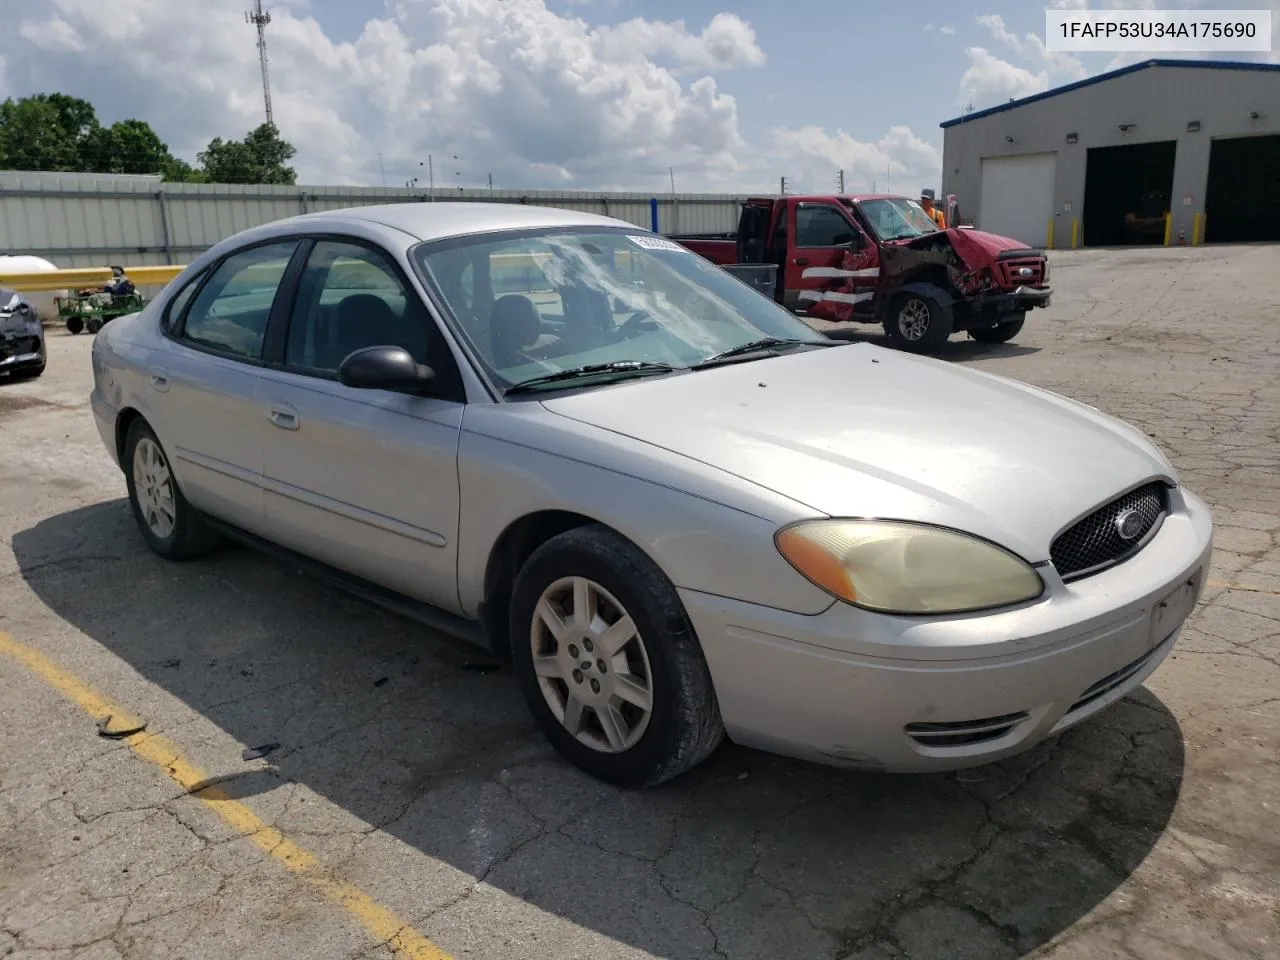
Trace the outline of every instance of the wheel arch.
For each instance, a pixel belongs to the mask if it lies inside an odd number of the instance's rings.
[[[493,653],[503,658],[510,657],[510,636],[508,627],[511,593],[518,573],[529,556],[543,544],[562,533],[585,526],[598,525],[624,536],[614,528],[582,513],[563,509],[543,509],[525,515],[509,523],[496,540],[489,554],[485,570],[481,619]]]
[[[115,450],[118,464],[125,470],[125,447],[129,430],[134,422],[140,420],[150,428],[149,423],[140,411],[133,407],[126,406],[119,411],[116,418],[114,433]]]

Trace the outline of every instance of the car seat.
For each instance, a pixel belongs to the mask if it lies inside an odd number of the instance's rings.
[[[495,366],[500,368],[519,365],[530,361],[522,351],[535,344],[542,334],[542,320],[532,300],[526,296],[518,294],[507,294],[494,301],[490,317],[490,345]]]
[[[565,339],[572,352],[586,350],[604,343],[614,328],[613,316],[607,295],[601,291],[590,287],[575,286],[560,290],[566,330]]]
[[[349,354],[364,347],[391,345],[404,346],[399,320],[384,299],[372,294],[354,294],[344,298],[337,306],[335,330],[331,351],[326,368],[337,369]]]

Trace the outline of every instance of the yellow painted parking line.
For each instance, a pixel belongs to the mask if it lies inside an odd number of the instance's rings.
[[[163,770],[174,782],[198,798],[234,830],[246,835],[256,846],[330,900],[345,909],[372,937],[406,960],[453,960],[450,956],[390,910],[382,906],[357,887],[333,878],[314,855],[294,843],[263,821],[250,809],[214,785],[200,787],[210,779],[207,773],[185,759],[176,744],[161,735],[142,732],[121,739],[136,755]],[[0,653],[20,663],[96,720],[111,716],[110,729],[132,729],[140,724],[125,710],[35,650],[0,631]]]
[[[1205,583],[1209,587],[1240,591],[1263,593],[1271,595],[1280,595],[1280,591],[1271,590],[1266,588],[1252,586],[1211,579]]]

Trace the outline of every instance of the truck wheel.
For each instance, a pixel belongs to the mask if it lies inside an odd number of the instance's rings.
[[[918,293],[904,293],[895,297],[884,320],[885,331],[894,346],[907,351],[922,352],[934,349],[947,341],[952,331],[950,317],[933,298]]]
[[[969,333],[972,338],[978,342],[992,344],[1006,343],[1016,337],[1023,327],[1025,320],[1025,313],[1019,313],[1011,320],[1003,322],[991,327],[970,329]]]
[[[82,318],[74,315],[66,320],[66,329],[73,335],[81,333],[84,328],[84,322]]]
[[[86,323],[86,329],[91,334],[95,334],[100,331],[103,325],[102,319],[97,317],[90,317]]]

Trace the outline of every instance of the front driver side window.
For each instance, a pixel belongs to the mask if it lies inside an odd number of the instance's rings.
[[[325,240],[317,242],[308,258],[286,339],[285,366],[306,372],[335,375],[348,354],[365,347],[391,345],[404,347],[419,364],[428,363],[428,321],[415,294],[406,288],[384,255],[361,244]]]
[[[796,246],[804,248],[834,247],[853,242],[856,238],[854,229],[849,222],[837,208],[824,204],[801,204],[796,210]]]
[[[254,247],[230,256],[220,265],[192,302],[182,329],[182,338],[190,343],[239,358],[260,360],[267,323],[280,282],[297,247],[296,239]]]

